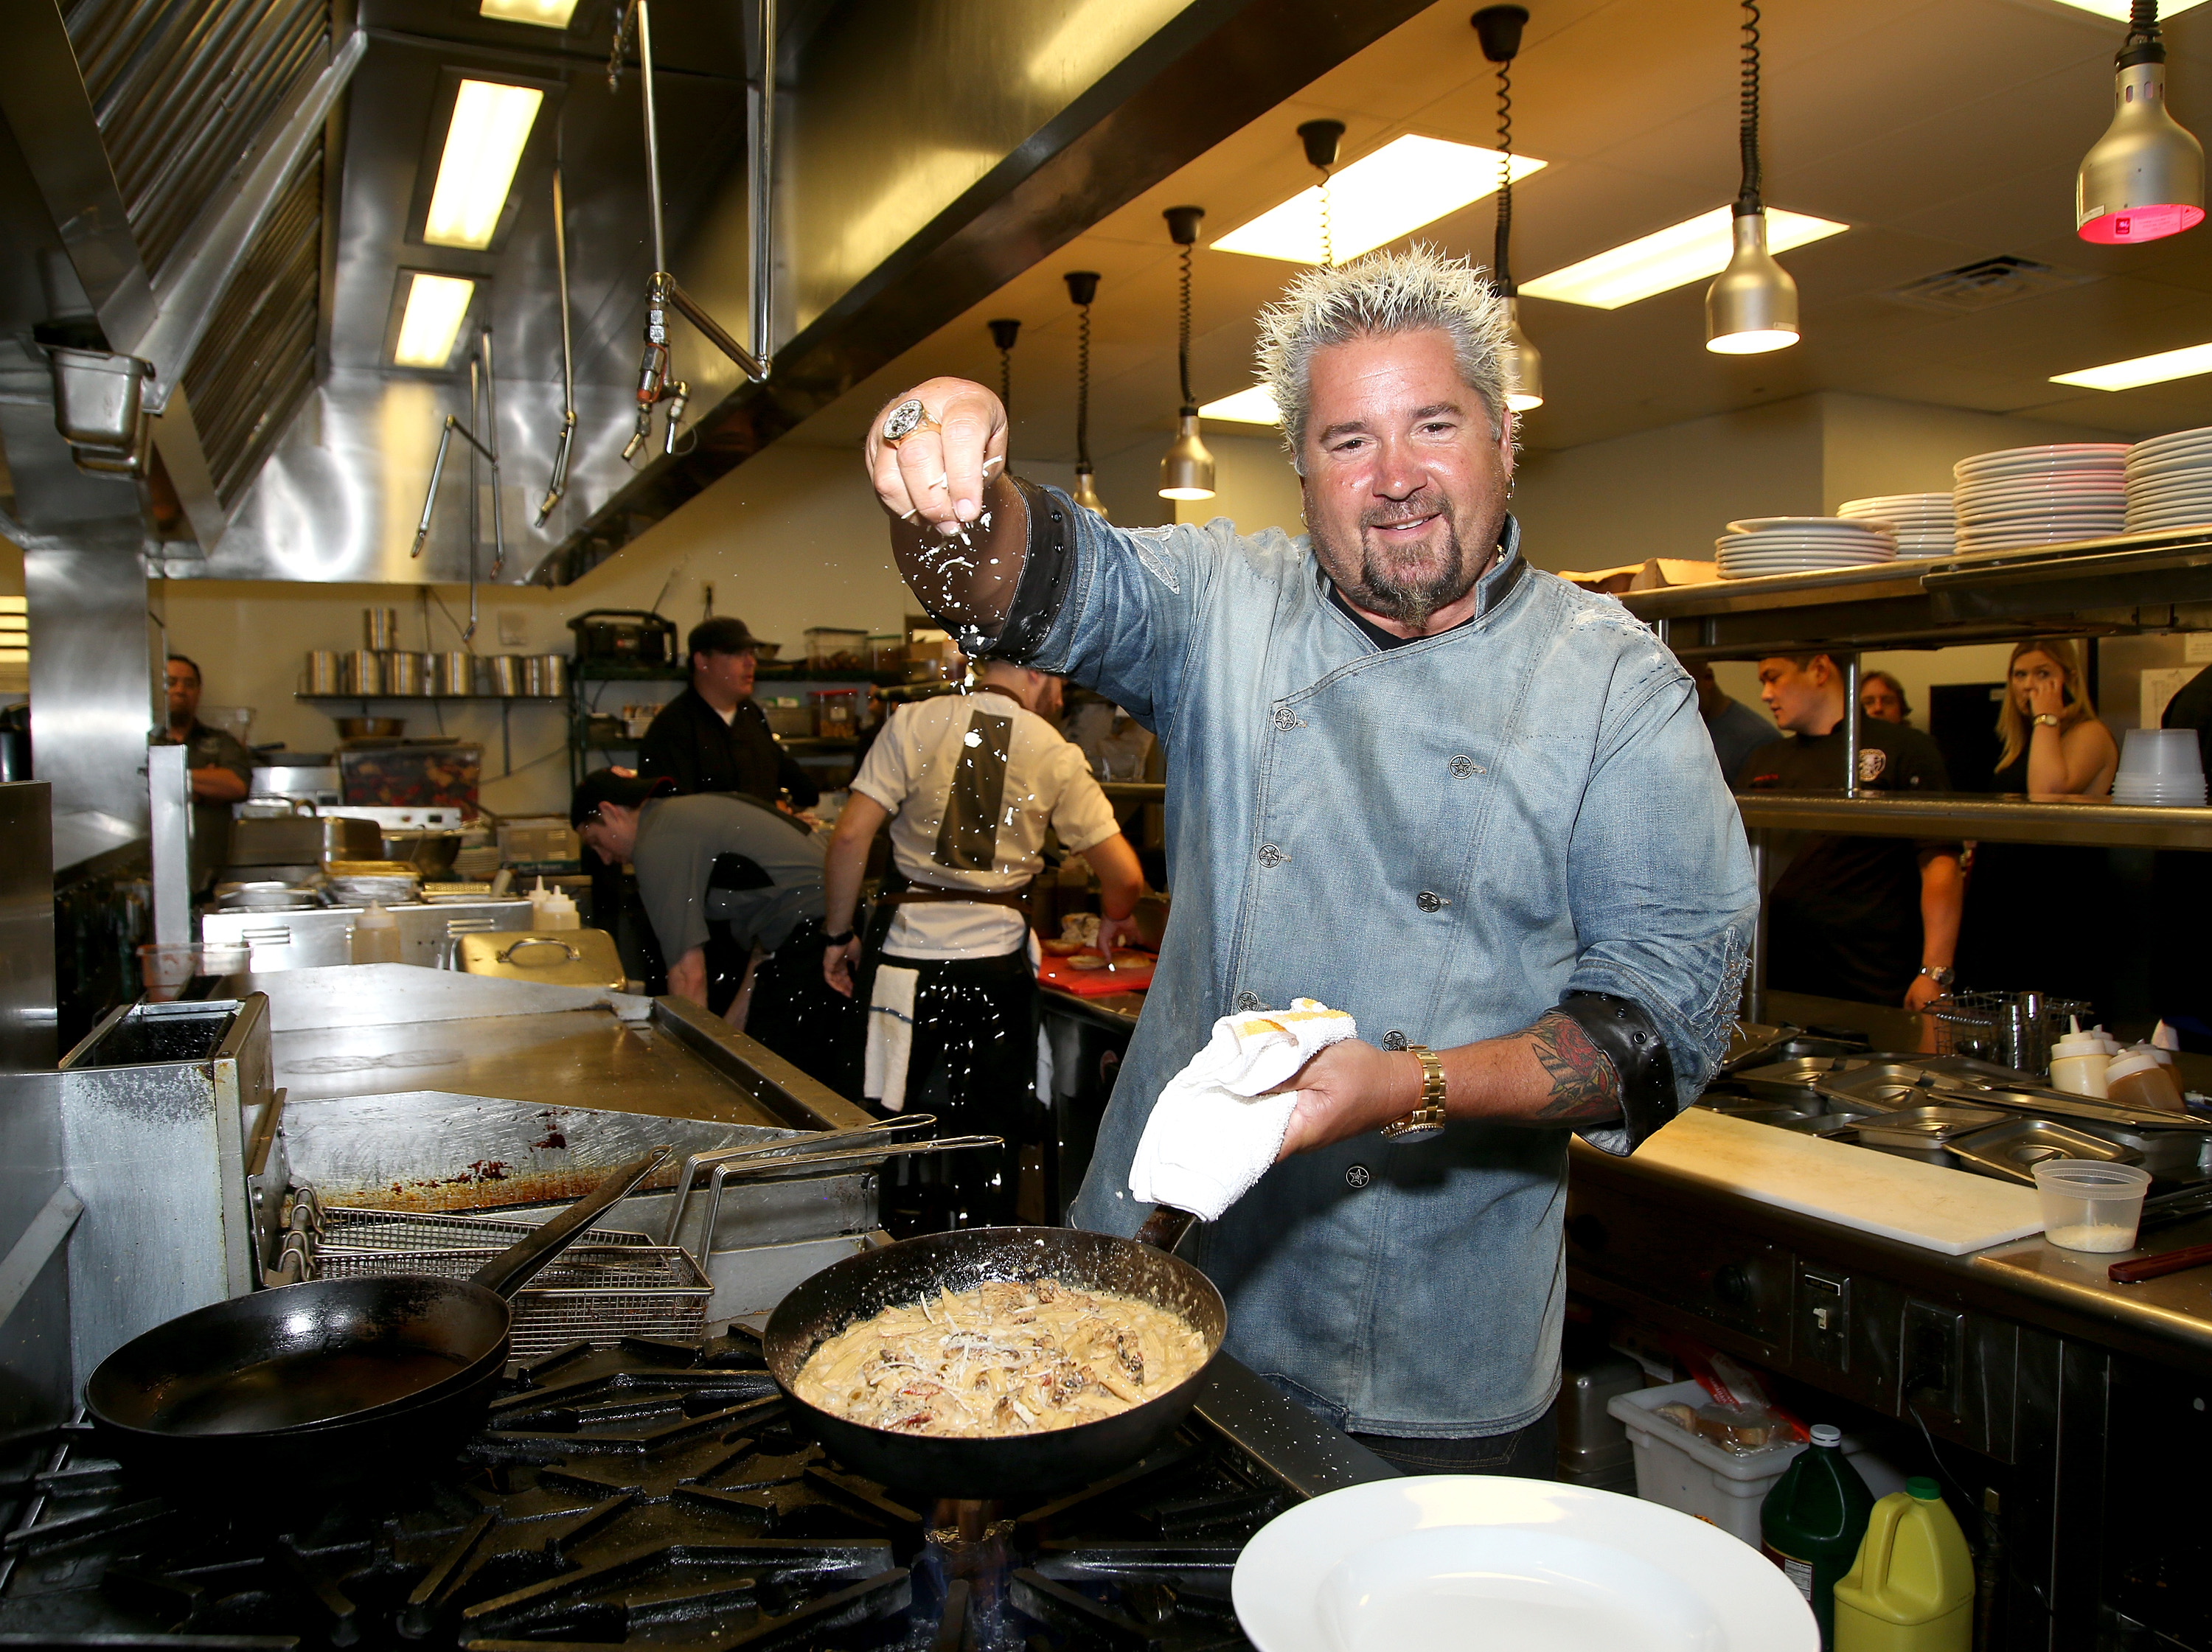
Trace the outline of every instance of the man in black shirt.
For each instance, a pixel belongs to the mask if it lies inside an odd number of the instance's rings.
[[[646,778],[671,780],[678,793],[741,793],[774,805],[786,791],[797,808],[811,807],[820,794],[800,765],[776,744],[761,708],[751,699],[759,640],[735,616],[717,616],[694,627],[688,639],[692,683],[655,717],[640,746],[638,772]]]
[[[172,653],[166,662],[168,727],[160,744],[182,744],[189,748],[186,762],[193,799],[189,872],[194,891],[205,890],[228,860],[233,805],[249,795],[254,759],[252,751],[229,732],[200,722],[197,714],[202,698],[203,681],[200,667],[191,658]]]
[[[1768,985],[1780,990],[1922,1009],[1950,984],[1963,896],[1958,843],[1952,841],[1814,835],[1804,840],[1770,895]],[[1789,737],[1755,750],[1735,777],[1735,790],[1841,791],[1844,787],[1844,675],[1829,656],[1819,653],[1769,657],[1759,665],[1762,698]],[[1940,751],[1928,736],[1912,728],[1860,715],[1860,785],[1863,789],[1945,792],[1949,781]]]

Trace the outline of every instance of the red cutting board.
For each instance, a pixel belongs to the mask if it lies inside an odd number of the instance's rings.
[[[1039,982],[1081,996],[1100,996],[1149,988],[1155,967],[1150,960],[1139,967],[1113,969],[1078,970],[1068,968],[1068,959],[1048,954],[1043,957],[1038,972]]]

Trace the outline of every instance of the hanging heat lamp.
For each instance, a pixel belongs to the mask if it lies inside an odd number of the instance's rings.
[[[1497,194],[1495,239],[1492,278],[1496,291],[1504,300],[1510,332],[1499,361],[1507,388],[1506,403],[1513,412],[1527,411],[1543,404],[1540,355],[1522,331],[1517,313],[1517,289],[1510,270],[1510,246],[1512,216],[1512,152],[1510,68],[1519,49],[1529,12],[1517,3],[1486,6],[1471,18],[1486,58],[1497,66],[1500,180]]]
[[[2085,240],[2102,244],[2124,244],[2160,239],[2188,230],[2203,220],[2203,150],[2197,140],[2171,117],[2166,99],[2165,58],[2155,0],[2134,0],[2128,33],[2116,58],[2115,111],[2111,125],[2079,166],[2076,184],[2077,234]]]
[[[1707,350],[1739,355],[1767,352],[1796,344],[1799,337],[1796,284],[1767,251],[1766,224],[1762,197],[1759,146],[1759,13],[1756,0],[1741,0],[1744,11],[1740,138],[1743,176],[1733,214],[1734,252],[1729,264],[1707,291]]]
[[[1000,355],[1000,398],[1010,433],[1012,422],[1011,406],[1011,356],[1018,338],[1021,323],[1018,319],[1000,319],[989,321],[987,325]]]
[[[1308,160],[1321,173],[1318,203],[1321,263],[1326,268],[1334,266],[1333,238],[1331,221],[1330,179],[1339,158],[1340,142],[1346,128],[1342,121],[1323,118],[1306,122],[1296,128]]]
[[[1176,435],[1161,462],[1159,495],[1164,498],[1182,501],[1205,500],[1215,496],[1215,461],[1200,438],[1199,415],[1190,381],[1189,353],[1192,312],[1191,295],[1194,251],[1204,209],[1194,205],[1167,209],[1164,214],[1173,240],[1181,248],[1181,269],[1178,357],[1182,399]]]
[[[1075,271],[1064,274],[1071,301],[1079,307],[1079,331],[1075,484],[1072,495],[1075,503],[1106,518],[1109,513],[1095,489],[1095,477],[1088,447],[1088,388],[1091,337],[1091,306],[1094,303],[1100,276],[1097,271]]]

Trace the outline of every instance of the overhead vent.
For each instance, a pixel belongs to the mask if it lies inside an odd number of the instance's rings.
[[[222,301],[182,379],[217,498],[228,511],[250,483],[315,378],[323,216],[323,153],[318,142],[284,191]]]
[[[224,195],[223,182],[295,91],[328,64],[331,34],[330,0],[79,0],[66,8],[65,22],[114,176],[143,256],[158,282],[202,209]]]
[[[1887,292],[1884,296],[1900,303],[1946,314],[1979,312],[2044,292],[2082,283],[2097,278],[2090,274],[2063,270],[2008,254],[1982,259],[1921,278]]]

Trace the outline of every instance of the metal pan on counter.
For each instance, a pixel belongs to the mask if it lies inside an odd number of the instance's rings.
[[[1078,1230],[1019,1226],[970,1230],[915,1237],[834,1264],[801,1283],[774,1309],[763,1339],[768,1366],[793,1408],[841,1463],[881,1483],[939,1498],[985,1499],[1046,1496],[1092,1481],[1141,1458],[1168,1438],[1188,1415],[1226,1334],[1228,1310],[1218,1290],[1200,1270],[1155,1245]],[[810,1405],[794,1392],[799,1372],[817,1346],[858,1320],[947,1291],[957,1293],[991,1281],[1027,1281],[1049,1278],[1079,1289],[1121,1294],[1175,1314],[1197,1331],[1206,1344],[1206,1359],[1190,1376],[1167,1392],[1099,1420],[1022,1436],[981,1438],[911,1435],[862,1424]],[[1176,1212],[1147,1232],[1170,1246],[1188,1224]]]
[[[412,1275],[317,1280],[255,1292],[185,1314],[132,1339],[100,1362],[86,1387],[87,1410],[105,1443],[126,1467],[207,1494],[258,1495],[273,1485],[290,1489],[374,1478],[447,1458],[477,1424],[507,1359],[512,1324],[510,1297],[674,1151],[664,1145],[611,1174],[584,1198],[463,1279]]]

